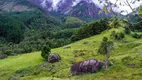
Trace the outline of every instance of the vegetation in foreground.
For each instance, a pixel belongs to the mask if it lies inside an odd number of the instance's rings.
[[[59,53],[62,58],[63,59],[59,62],[55,63],[52,64],[45,61],[41,56],[41,52],[38,52],[16,56],[10,56],[10,57],[3,60],[0,60],[1,65],[0,66],[0,79],[3,80],[11,79],[30,80],[49,80],[53,78],[56,80],[64,80],[68,79],[75,80],[121,80],[125,79],[132,80],[141,80],[142,76],[142,51],[141,53],[142,47],[142,42],[141,44],[142,39],[137,39],[130,37],[132,36],[127,35],[121,40],[115,40],[110,38],[110,35],[112,31],[124,31],[123,27],[118,29],[113,29],[105,31],[102,33],[98,35],[88,38],[82,40],[69,45],[63,47],[57,48],[51,50],[52,53]],[[97,51],[100,45],[103,38],[103,37],[107,37],[114,42],[114,50],[111,55],[109,60],[113,62],[113,65],[109,67],[107,71],[103,70],[103,69],[99,72],[91,74],[87,74],[75,76],[72,76],[70,72],[70,66],[74,63],[81,61],[88,60],[88,59],[93,58],[98,59],[103,61],[104,60],[104,56],[97,54]]]

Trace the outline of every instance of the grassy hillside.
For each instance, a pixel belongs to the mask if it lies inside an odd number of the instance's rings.
[[[67,79],[76,80],[141,80],[142,78],[142,39],[135,39],[131,37],[128,35],[126,35],[124,40],[118,41],[114,41],[115,47],[114,51],[113,51],[110,59],[113,63],[113,65],[106,71],[102,69],[100,72],[95,73],[91,74],[92,73],[81,75],[75,76],[71,76],[70,69],[70,67],[72,64],[73,63],[85,60],[92,58],[98,59],[103,61],[104,59],[104,57],[98,54],[97,55],[97,50],[101,42],[103,37],[105,36],[109,37],[110,33],[114,30],[123,31],[122,27],[121,29],[112,29],[108,31],[106,31],[101,34],[88,38],[82,40],[66,46],[58,48],[52,49],[52,53],[59,53],[62,58],[63,59],[59,62],[51,64],[52,63],[47,63],[40,55],[41,52],[36,52],[28,54],[25,54],[17,56],[12,56],[6,59],[2,60],[0,60],[0,80],[6,80],[11,79],[11,80],[15,79],[26,80],[51,80],[54,76],[54,80],[69,80]],[[130,64],[135,64],[134,66],[132,65],[127,65]],[[72,48],[67,48],[67,46],[69,46]],[[84,42],[86,43],[88,44],[84,44]],[[84,53],[83,54],[83,55],[80,54]]]

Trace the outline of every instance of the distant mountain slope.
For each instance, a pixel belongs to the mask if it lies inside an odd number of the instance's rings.
[[[31,3],[30,3],[26,0],[0,0],[0,9],[4,11],[10,12],[19,11],[19,12],[24,11],[32,11],[37,10],[37,7]]]
[[[91,18],[94,19],[99,19],[103,17],[108,17],[112,15],[112,13],[110,12],[107,14],[106,14],[103,12],[99,14],[99,11],[102,10],[101,4],[100,3],[96,1],[94,3],[94,0],[1,0],[0,3],[0,12],[4,11],[9,12],[14,12],[31,11],[42,10],[53,15],[54,16],[72,16],[77,17],[81,19],[88,20],[84,19],[89,17],[88,22],[89,20],[90,19],[91,21],[90,17]]]

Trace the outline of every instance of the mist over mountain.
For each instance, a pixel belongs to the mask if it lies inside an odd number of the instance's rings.
[[[64,15],[68,15],[78,17],[92,17],[98,19],[98,18],[108,16],[110,14],[111,14],[111,12],[108,14],[106,16],[106,14],[102,12],[101,14],[98,14],[100,10],[102,10],[103,5],[103,1],[101,4],[98,0],[97,1],[93,0],[27,0],[29,1],[36,5],[41,7],[45,10],[49,12],[54,12]],[[108,6],[109,8],[109,5]]]

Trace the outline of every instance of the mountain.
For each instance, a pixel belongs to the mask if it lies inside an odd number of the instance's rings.
[[[11,12],[15,12],[19,11],[17,12],[28,11],[33,11],[38,9],[38,7],[34,5],[33,4],[28,2],[29,1],[23,0],[0,0],[0,10],[2,11]]]
[[[72,16],[77,17],[83,19],[90,18],[95,19],[99,19],[103,17],[107,17],[113,14],[109,12],[110,13],[106,14],[103,12],[99,14],[99,13],[102,9],[102,5],[104,4],[100,4],[98,1],[92,0],[1,0],[0,3],[0,12],[3,11],[9,12],[13,12],[32,11],[43,10],[47,13],[49,13],[55,16]],[[106,6],[109,7],[109,6],[110,5]]]
[[[98,14],[101,9],[102,11],[102,5],[101,7],[102,3],[101,5],[98,1],[90,0],[55,0],[57,1],[53,0],[27,0],[34,4],[38,6],[39,6],[45,10],[49,12],[55,12],[59,14],[66,15],[68,15],[78,17],[89,17],[98,18],[107,16],[109,16],[104,13],[104,12],[100,14]]]

